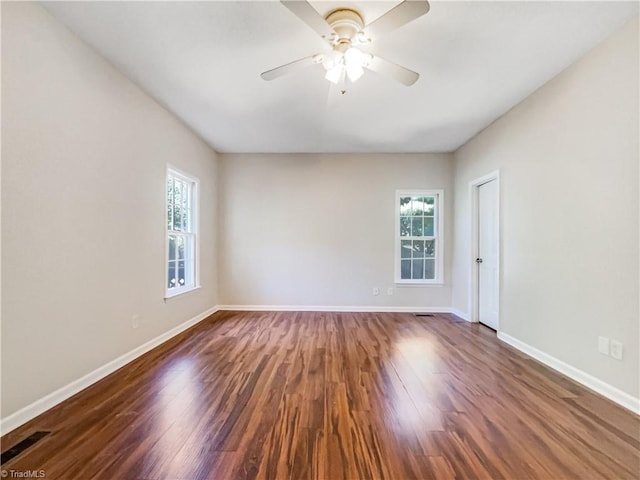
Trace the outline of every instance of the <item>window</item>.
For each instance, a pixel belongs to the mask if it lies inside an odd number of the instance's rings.
[[[198,180],[172,169],[167,170],[167,230],[166,297],[173,296],[198,288],[197,275],[197,190]]]
[[[396,196],[396,232],[395,283],[419,284],[442,283],[442,207],[443,191],[430,191],[397,191]]]

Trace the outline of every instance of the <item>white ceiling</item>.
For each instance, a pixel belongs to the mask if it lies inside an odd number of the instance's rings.
[[[329,87],[320,64],[268,83],[260,78],[260,72],[327,49],[320,37],[277,1],[245,2],[56,2],[43,4],[46,9],[198,133],[219,152],[434,152],[454,150],[639,13],[637,2],[432,2],[430,13],[372,43],[369,51],[421,73],[417,83],[409,88],[369,71],[343,96],[329,98]],[[312,5],[322,14],[341,6],[356,7],[368,23],[399,3],[383,1],[357,2],[312,1]]]

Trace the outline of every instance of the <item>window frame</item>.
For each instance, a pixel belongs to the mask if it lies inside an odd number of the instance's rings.
[[[168,164],[165,172],[164,191],[165,202],[164,217],[165,243],[164,268],[165,272],[164,278],[165,294],[164,298],[168,299],[196,290],[200,288],[199,267],[200,256],[199,237],[199,179],[194,176]],[[184,232],[169,230],[167,223],[167,213],[169,206],[169,201],[167,197],[167,186],[170,177],[175,178],[189,185],[190,185],[190,202],[191,204],[190,231],[185,233],[193,237],[193,282],[180,287],[169,288],[169,247],[170,243],[169,239],[170,235],[184,235]]]
[[[407,286],[442,285],[444,281],[444,274],[443,270],[444,262],[443,258],[444,252],[443,243],[444,245],[444,189],[411,190],[405,189],[403,190],[396,190],[395,199],[395,220],[394,283],[400,286]],[[401,241],[407,237],[401,237],[400,226],[400,199],[403,197],[424,197],[429,196],[435,197],[434,220],[434,233],[433,237],[429,236],[435,240],[435,272],[434,279],[401,279]]]

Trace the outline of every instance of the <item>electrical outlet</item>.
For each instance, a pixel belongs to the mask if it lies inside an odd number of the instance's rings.
[[[373,296],[378,296],[380,293],[380,289],[378,287],[374,287],[373,290]]]
[[[599,353],[606,355],[609,355],[610,347],[610,343],[609,338],[600,336],[599,338],[598,336],[598,349]]]
[[[387,295],[389,296],[393,296],[394,294],[394,288],[392,287],[388,287],[387,291]]]
[[[611,340],[610,345],[610,353],[613,358],[618,360],[622,360],[623,356],[623,346],[622,342],[615,340]]]
[[[139,318],[140,318],[138,314],[136,314],[132,316],[132,328],[136,329],[139,328],[140,322],[139,323]]]

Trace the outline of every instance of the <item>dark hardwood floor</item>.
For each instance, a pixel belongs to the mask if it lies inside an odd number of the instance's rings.
[[[640,418],[545,367],[497,340],[494,332],[480,325],[457,321],[451,316],[416,317],[410,314],[370,313],[220,312],[1,439],[3,450],[39,429],[52,433],[1,467],[7,471],[44,470],[47,479],[99,479],[112,480],[155,479],[374,479],[437,479],[460,478],[523,479],[640,479]]]

